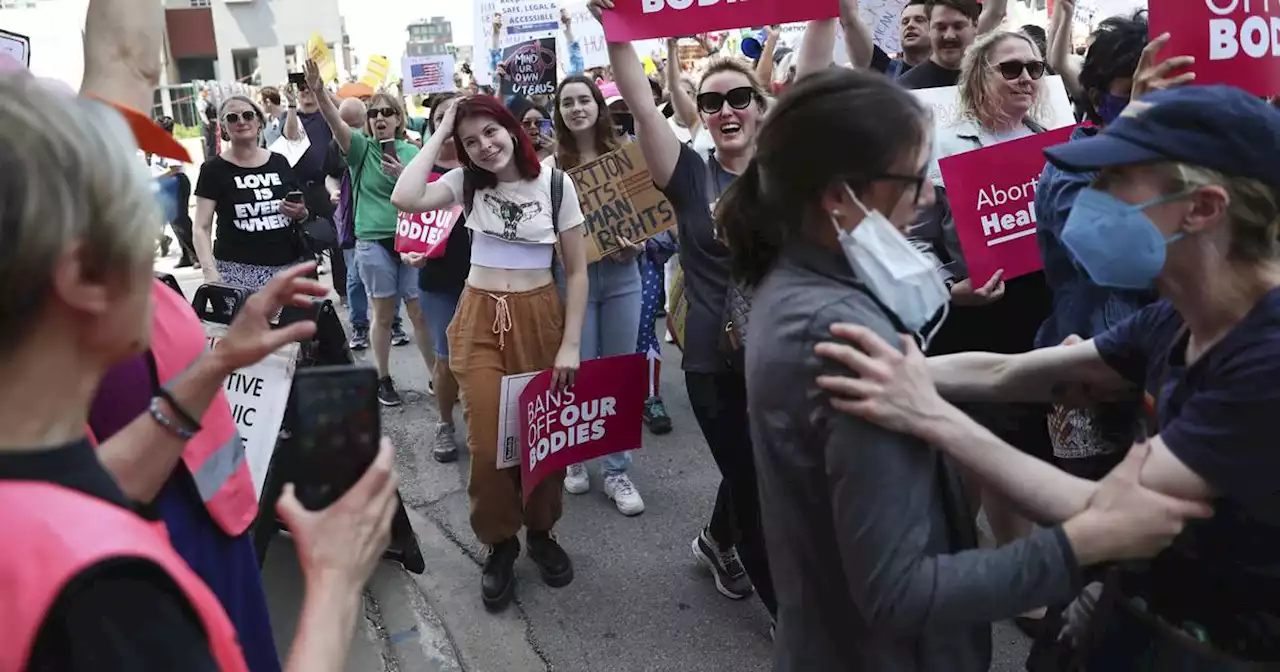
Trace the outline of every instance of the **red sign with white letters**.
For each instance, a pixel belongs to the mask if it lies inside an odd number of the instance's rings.
[[[1150,33],[1152,37],[1168,32],[1171,40],[1161,50],[1161,57],[1192,56],[1196,60],[1191,69],[1196,75],[1195,84],[1225,84],[1234,86],[1259,96],[1280,95],[1280,3],[1275,0],[1148,0]]]
[[[395,244],[396,252],[420,253],[429,258],[438,258],[444,255],[448,239],[462,212],[460,204],[449,208],[419,213],[399,212]],[[432,173],[427,182],[433,182],[440,177],[440,173]]]
[[[619,42],[700,33],[708,31],[777,24],[832,18],[839,15],[839,0],[616,0],[614,9],[602,12],[602,21],[606,38],[612,42]]]
[[[957,233],[973,285],[979,287],[985,284],[997,270],[1003,269],[1005,280],[1039,271],[1044,267],[1036,238],[1037,221],[1034,202],[1037,184],[1045,166],[1044,149],[1067,142],[1076,126],[1070,126],[943,158],[939,163]]]
[[[585,361],[581,363],[574,385],[564,389],[550,390],[552,370],[544,371],[529,382],[519,398],[521,459],[522,490],[526,502],[537,485],[549,475],[563,470],[570,465],[605,455],[639,448],[642,440],[642,416],[647,387],[647,364],[643,354],[631,354]]]

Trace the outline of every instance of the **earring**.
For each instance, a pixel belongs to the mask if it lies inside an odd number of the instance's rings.
[[[842,215],[841,211],[837,209],[833,209],[830,213],[831,217],[837,219],[841,219]]]

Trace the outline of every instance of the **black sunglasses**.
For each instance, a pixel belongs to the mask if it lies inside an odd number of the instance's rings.
[[[704,92],[697,95],[696,101],[701,112],[708,115],[718,113],[726,101],[732,109],[742,110],[746,108],[752,103],[756,96],[755,91],[750,87],[736,87],[723,94],[716,92]]]
[[[397,112],[394,108],[386,107],[380,108],[370,108],[367,112],[367,118],[371,120],[375,119],[380,115],[385,118],[391,118],[397,116]]]
[[[1036,80],[1040,79],[1046,72],[1046,66],[1045,61],[1035,60],[1030,62],[1012,61],[1007,61],[997,64],[997,67],[1004,79],[1009,80],[1019,79],[1024,69],[1031,79]]]
[[[253,121],[259,117],[256,112],[252,110],[247,110],[241,113],[227,113],[224,117],[225,122],[230,125],[239,123],[242,120],[247,123]]]

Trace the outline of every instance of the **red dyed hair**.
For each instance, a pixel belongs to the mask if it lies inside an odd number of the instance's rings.
[[[495,187],[499,183],[496,175],[475,165],[465,148],[457,130],[463,120],[472,117],[489,117],[509,132],[514,142],[513,160],[521,179],[534,180],[540,175],[541,166],[532,141],[522,126],[497,98],[485,95],[473,95],[461,99],[455,105],[454,138],[457,154],[464,168],[464,207],[469,212],[472,208],[474,195],[477,190]]]

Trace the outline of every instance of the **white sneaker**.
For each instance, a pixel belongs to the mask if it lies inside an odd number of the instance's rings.
[[[568,467],[564,481],[564,487],[565,491],[571,494],[583,494],[588,492],[590,488],[590,482],[588,473],[585,466],[581,464],[573,464]]]
[[[634,516],[643,513],[645,509],[644,501],[632,482],[626,474],[619,474],[606,477],[604,483],[604,493],[615,502],[617,509],[626,516]]]

